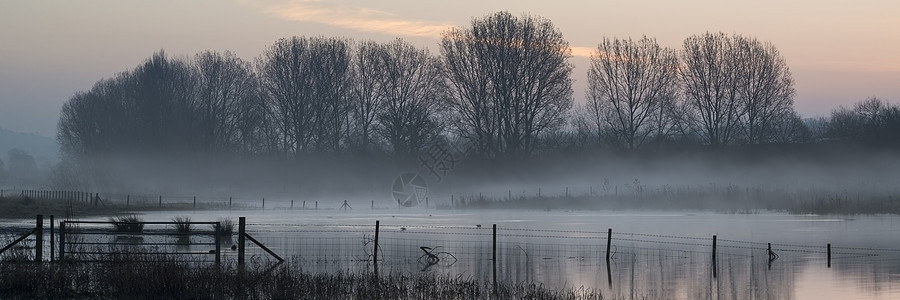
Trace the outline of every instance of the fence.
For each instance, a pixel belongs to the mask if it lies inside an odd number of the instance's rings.
[[[562,230],[484,226],[402,226],[387,224],[377,220],[371,224],[311,224],[255,223],[240,217],[236,245],[233,234],[217,235],[212,226],[222,226],[217,222],[190,222],[201,227],[180,235],[175,228],[180,222],[138,222],[145,225],[140,234],[115,229],[114,222],[63,221],[59,223],[58,255],[54,256],[53,220],[49,237],[43,229],[46,221],[39,215],[35,228],[5,247],[4,251],[16,244],[28,242],[25,237],[33,236],[34,260],[44,261],[43,251],[50,250],[49,259],[100,261],[113,259],[118,253],[153,252],[175,255],[191,262],[217,262],[221,260],[234,260],[243,265],[247,256],[253,259],[278,259],[283,256],[306,271],[317,273],[345,272],[385,274],[422,272],[470,277],[488,282],[538,282],[553,286],[615,286],[621,290],[639,290],[645,285],[660,284],[662,290],[675,290],[680,283],[667,283],[676,278],[706,278],[711,282],[778,282],[778,278],[790,276],[797,263],[811,263],[830,268],[833,261],[867,260],[884,262],[900,259],[900,249],[893,249],[774,243],[728,239],[716,236],[700,237],[614,231]],[[127,226],[133,222],[125,222],[118,225]],[[756,278],[760,276],[772,276],[776,278]],[[46,247],[45,240],[49,240],[51,247]]]
[[[183,261],[193,262],[204,261],[203,256],[212,256],[216,264],[220,264],[221,226],[220,222],[192,222],[188,221],[172,222],[144,222],[125,219],[106,222],[94,221],[62,221],[59,225],[59,260],[104,261],[128,259],[131,254],[165,255],[178,258]],[[191,226],[210,226],[209,230],[192,229]]]
[[[195,208],[242,209],[251,208],[266,208],[266,197],[247,197],[221,196],[205,197],[177,195],[105,193],[76,191],[41,190],[19,189],[0,189],[0,198],[9,197],[25,197],[36,200],[64,201],[68,204],[77,203],[93,206],[123,206],[127,208],[153,208],[172,209]],[[319,200],[289,200],[290,208],[305,209],[319,209]],[[285,205],[285,199],[281,199],[277,205]],[[269,208],[273,207],[270,200]]]
[[[900,249],[837,247],[829,244],[811,245],[761,242],[729,239],[716,236],[698,237],[615,231],[553,230],[483,226],[399,226],[376,221],[371,224],[312,224],[246,223],[248,231],[273,250],[291,258],[306,271],[326,273],[418,273],[422,272],[476,278],[488,282],[541,283],[553,286],[603,286],[623,288],[677,280],[705,278],[711,282],[777,282],[781,279],[756,277],[767,276],[778,278],[790,276],[798,265],[809,264],[830,268],[834,261],[846,262],[842,267],[850,268],[858,262],[892,261],[900,258]],[[265,255],[257,250],[249,255]],[[675,290],[680,287],[672,286],[665,289]]]

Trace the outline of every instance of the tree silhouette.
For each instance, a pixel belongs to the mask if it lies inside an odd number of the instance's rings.
[[[559,30],[555,28],[549,20],[531,16],[515,17],[507,12],[500,12],[478,19],[473,19],[470,29],[453,28],[442,35],[441,50],[452,94],[448,103],[453,112],[454,132],[472,141],[480,154],[490,157],[505,156],[519,157],[529,155],[534,149],[540,134],[562,124],[564,115],[572,106],[571,71],[573,67],[568,61],[571,50]]]
[[[637,41],[605,38],[591,57],[591,67],[588,73],[588,107],[592,121],[600,134],[607,133],[612,142],[626,149],[635,149],[639,147],[653,135],[661,135],[668,130],[671,108],[676,100],[678,60],[675,50],[660,47],[654,39],[645,37]]]

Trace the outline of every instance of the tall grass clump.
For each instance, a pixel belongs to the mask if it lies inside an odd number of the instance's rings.
[[[126,216],[120,216],[110,217],[109,220],[113,225],[113,230],[116,232],[134,233],[138,233],[142,232],[144,227],[143,220],[138,217],[134,215],[130,215]]]
[[[217,229],[215,225],[211,225],[213,230],[217,236],[232,236],[234,229],[234,223],[232,219],[228,218],[219,218],[217,221],[219,222],[219,226]]]
[[[171,219],[174,224],[175,231],[180,234],[185,234],[190,233],[192,229],[191,219],[189,216],[185,216],[176,216]]]

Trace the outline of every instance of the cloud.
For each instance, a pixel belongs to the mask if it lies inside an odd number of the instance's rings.
[[[365,32],[377,33],[404,37],[426,37],[439,39],[442,33],[456,26],[452,24],[421,20],[405,19],[395,14],[371,8],[335,3],[330,1],[314,0],[237,0],[242,4],[259,10],[269,15],[282,20],[316,23],[328,25]],[[581,57],[589,57],[595,49],[589,47],[571,46],[572,56]]]
[[[576,46],[573,46],[569,48],[571,48],[571,52],[573,56],[578,57],[590,57],[592,53],[596,51],[596,48]]]
[[[370,8],[315,0],[284,0],[274,1],[252,0],[238,0],[243,4],[260,10],[267,14],[280,19],[292,21],[307,22],[323,24],[360,31],[400,36],[439,38],[442,33],[455,25],[451,24],[419,20],[404,19],[394,14]]]

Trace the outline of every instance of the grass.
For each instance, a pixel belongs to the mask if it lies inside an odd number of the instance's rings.
[[[191,219],[189,216],[185,216],[176,216],[171,219],[174,223],[175,231],[180,234],[185,234],[190,233],[192,229]]]
[[[109,220],[112,224],[114,228],[112,229],[116,232],[131,233],[141,233],[144,227],[143,220],[138,217],[134,215],[128,215],[124,216],[120,216],[110,217]]]
[[[209,264],[179,262],[170,256],[135,254],[116,261],[104,263],[55,263],[51,264],[9,263],[0,264],[0,298],[7,299],[57,298],[174,299],[488,299],[604,299],[599,292],[581,289],[550,289],[536,284],[499,284],[496,295],[492,297],[493,286],[487,281],[427,274],[413,275],[387,275],[376,277],[369,274],[338,273],[334,274],[312,274],[286,264],[279,265],[252,263],[242,270],[229,263],[224,263],[219,267]]]
[[[34,249],[33,242],[28,239],[22,241],[18,244],[8,249],[0,255],[0,263],[19,262],[28,262],[34,260]],[[0,247],[4,247],[19,238],[19,235],[4,235],[0,240]]]
[[[234,229],[234,223],[232,219],[228,218],[218,218],[219,226],[217,229],[215,225],[211,225],[216,235],[223,236],[232,236]]]

